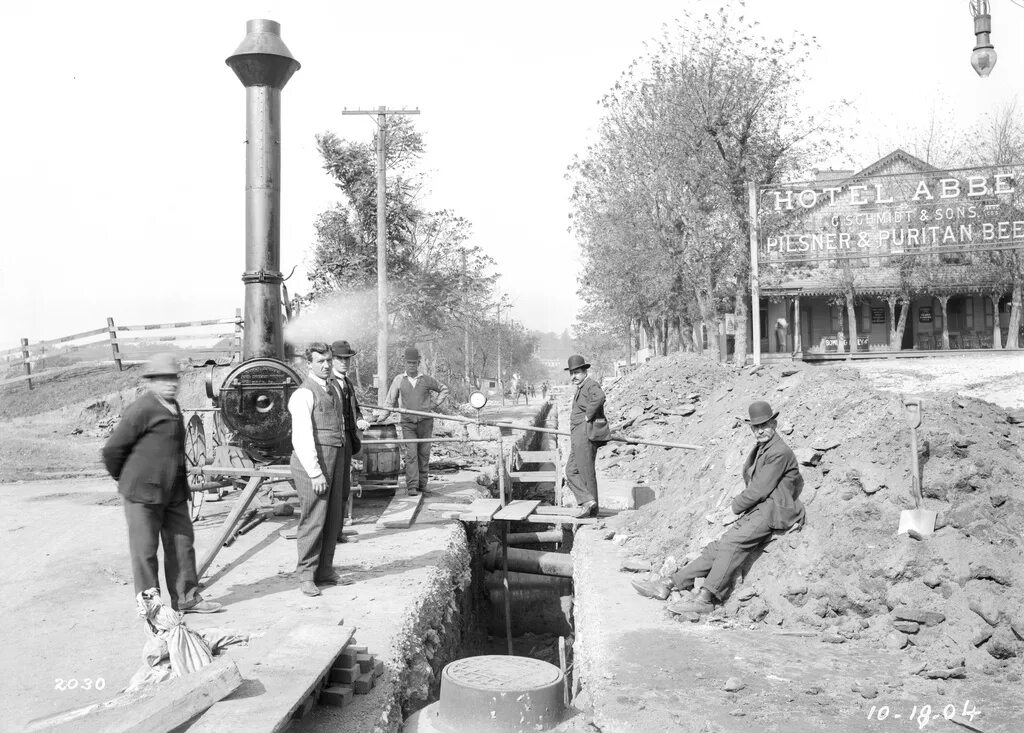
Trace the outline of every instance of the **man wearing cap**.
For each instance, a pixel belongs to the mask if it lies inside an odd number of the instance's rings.
[[[400,407],[404,409],[426,412],[432,412],[448,398],[449,389],[431,376],[419,373],[420,353],[415,347],[405,348],[404,358],[406,366],[406,372],[396,376],[391,385],[382,408],[386,414],[391,414],[389,408]],[[429,476],[429,461],[431,446],[429,442],[403,444],[404,452],[407,494],[413,495],[426,490]],[[432,436],[434,418],[405,414],[401,414],[402,439],[426,439]],[[436,398],[430,394],[435,392]]]
[[[347,340],[338,340],[331,343],[332,359],[332,383],[341,401],[345,431],[345,441],[343,454],[336,464],[333,487],[340,487],[341,502],[343,507],[347,507],[351,488],[351,469],[352,457],[361,449],[361,433],[369,427],[369,423],[364,419],[356,399],[353,386],[347,375],[351,357],[357,353],[351,347]],[[336,541],[343,544],[346,540],[343,534],[344,512]]]
[[[798,498],[804,484],[796,457],[777,432],[777,413],[766,401],[755,401],[749,407],[749,423],[756,442],[747,457],[742,470],[746,488],[731,502],[732,513],[739,516],[722,537],[706,546],[701,555],[670,577],[655,581],[633,580],[633,586],[641,595],[665,600],[673,590],[692,590],[696,578],[705,578],[704,584],[696,598],[671,604],[668,609],[674,613],[708,613],[723,600],[729,588],[733,574],[756,549],[769,539],[775,530],[788,530],[805,519],[804,507]]]
[[[178,363],[172,354],[157,354],[147,365],[143,374],[148,392],[128,407],[102,450],[102,459],[107,470],[118,483],[118,491],[123,496],[136,595],[160,586],[157,550],[162,541],[164,558],[164,573],[172,608],[178,611],[208,613],[223,610],[221,604],[204,600],[199,593],[193,528],[188,506],[189,490],[185,467],[185,429],[181,411],[176,401],[179,385]]]
[[[605,394],[597,382],[588,376],[589,363],[580,355],[571,355],[566,368],[576,389],[570,409],[570,439],[571,451],[566,463],[566,481],[578,504],[586,515],[596,515],[598,510],[598,494],[595,463],[597,446],[590,441],[587,431],[587,424],[604,417]]]
[[[297,571],[300,592],[308,596],[320,596],[318,585],[336,585],[346,583],[333,567],[336,539],[340,532],[345,508],[340,489],[335,490],[337,464],[343,460],[346,431],[340,395],[329,381],[332,363],[332,349],[321,341],[308,344],[304,354],[308,367],[308,373],[301,386],[292,393],[287,406],[292,419],[292,437],[293,451],[290,462],[293,480],[299,497],[301,513],[297,530]]]

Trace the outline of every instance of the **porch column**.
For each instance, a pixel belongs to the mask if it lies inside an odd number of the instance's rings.
[[[793,301],[794,315],[793,322],[794,326],[793,347],[793,351],[795,355],[802,355],[800,308],[800,300],[799,296],[794,296]]]

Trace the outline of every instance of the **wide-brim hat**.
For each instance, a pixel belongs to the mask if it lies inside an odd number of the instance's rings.
[[[568,366],[563,370],[568,371],[572,371],[576,369],[586,369],[591,366],[582,355],[571,355],[568,360]]]
[[[420,361],[421,359],[420,351],[414,347],[407,347],[404,352],[404,361]]]
[[[347,340],[339,340],[332,342],[331,347],[332,355],[339,357],[351,357],[357,354],[357,352],[353,350]]]
[[[178,361],[176,357],[170,353],[160,353],[153,356],[146,365],[143,372],[143,377],[150,378],[164,376],[178,376],[180,372]]]
[[[760,425],[774,419],[779,415],[779,411],[773,411],[769,403],[765,401],[756,401],[751,403],[748,409],[749,417],[746,421],[753,426]]]

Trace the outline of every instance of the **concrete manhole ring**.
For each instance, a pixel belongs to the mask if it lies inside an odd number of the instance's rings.
[[[484,655],[461,659],[451,663],[445,668],[443,674],[459,686],[480,690],[499,691],[526,691],[548,686],[558,682],[561,674],[558,668],[544,661],[525,657],[493,655]]]

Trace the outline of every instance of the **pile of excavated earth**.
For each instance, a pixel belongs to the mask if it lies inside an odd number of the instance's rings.
[[[801,462],[807,519],[801,530],[777,535],[754,561],[743,568],[726,603],[709,620],[805,631],[837,644],[859,639],[904,651],[909,669],[925,678],[956,678],[984,674],[1009,683],[1019,682],[1024,664],[1024,554],[1020,543],[1024,518],[1024,490],[1021,486],[1024,416],[983,401],[948,393],[925,396],[918,442],[925,508],[938,511],[935,534],[918,539],[897,532],[901,510],[912,509],[910,433],[900,395],[875,389],[857,370],[840,366],[768,365],[736,369],[689,353],[660,358],[619,379],[610,389],[606,412],[611,423],[640,438],[702,445],[696,452],[614,444],[599,450],[598,469],[607,476],[648,483],[659,498],[638,510],[621,538],[635,569],[650,564],[652,575],[667,575],[724,532],[731,498],[743,488],[741,465],[754,442],[745,419],[750,401],[767,399],[779,413],[779,430]]]

